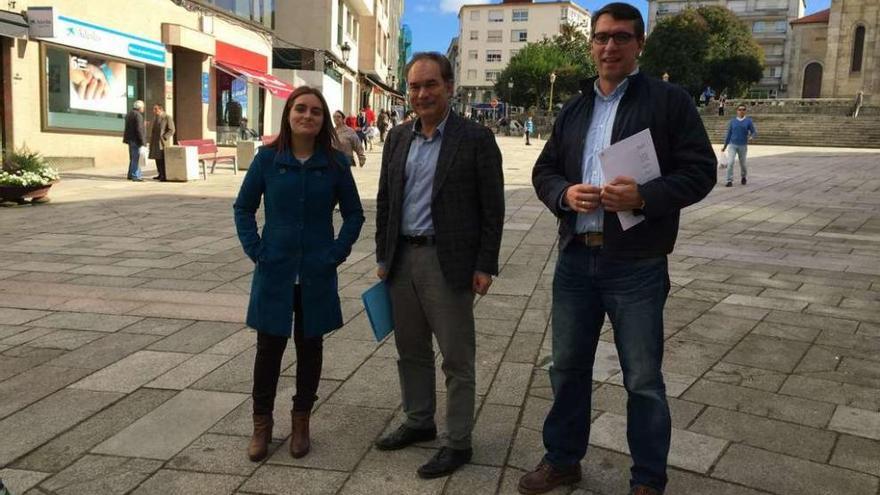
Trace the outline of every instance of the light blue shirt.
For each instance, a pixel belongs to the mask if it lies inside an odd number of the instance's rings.
[[[443,134],[448,117],[448,113],[435,130],[432,136],[427,139],[421,132],[421,119],[416,120],[412,129],[414,135],[408,155],[405,170],[405,182],[403,204],[403,212],[401,230],[403,235],[411,236],[418,235],[434,235],[432,217],[431,204],[433,189],[433,184],[442,141]]]
[[[598,156],[599,152],[610,146],[614,122],[620,101],[628,86],[628,78],[622,81],[610,95],[604,97],[599,88],[597,79],[594,84],[594,91],[595,95],[593,108],[592,119],[587,131],[582,161],[582,183],[601,187],[605,179]],[[597,232],[603,232],[604,208],[600,207],[589,213],[578,213],[576,223],[576,233]]]

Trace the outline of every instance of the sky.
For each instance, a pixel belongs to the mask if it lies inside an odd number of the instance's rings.
[[[457,15],[460,7],[466,4],[493,3],[500,3],[501,0],[405,0],[403,23],[409,25],[413,35],[413,52],[424,51],[437,51],[445,53],[452,38],[457,35],[458,27]],[[807,0],[806,15],[829,7],[831,0]],[[575,0],[576,3],[592,12],[597,10],[612,0]],[[630,0],[632,4],[639,8],[647,21],[647,0]]]

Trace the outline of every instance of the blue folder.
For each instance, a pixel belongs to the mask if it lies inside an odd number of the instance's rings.
[[[393,329],[393,325],[392,308],[390,296],[387,286],[384,281],[380,281],[374,285],[362,294],[362,300],[377,342],[381,342]]]

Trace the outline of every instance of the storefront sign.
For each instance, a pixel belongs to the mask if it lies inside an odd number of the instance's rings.
[[[202,73],[201,78],[201,99],[203,104],[208,104],[210,100],[209,99],[209,89],[210,87],[209,83],[210,81],[209,77],[210,77],[209,73]]]
[[[140,37],[62,15],[57,15],[54,19],[54,33],[50,36],[32,36],[45,39],[51,42],[141,62],[148,64],[164,66],[166,57],[165,46],[161,42]]]
[[[55,19],[55,12],[53,7],[28,7],[27,11],[28,33],[28,37],[34,37],[49,38],[54,37]]]

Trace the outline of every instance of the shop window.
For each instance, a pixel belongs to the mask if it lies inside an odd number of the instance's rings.
[[[249,84],[245,78],[236,76],[217,70],[216,75],[217,101],[217,143],[223,145],[233,145],[241,140],[251,140],[262,135],[262,129],[261,108],[264,103],[264,91],[255,84]]]
[[[47,46],[45,50],[45,90],[44,121],[46,129],[65,130],[79,130],[116,133],[123,131],[125,115],[137,99],[144,99],[145,73],[144,67],[105,56]],[[88,84],[93,79],[99,80],[99,84]]]

